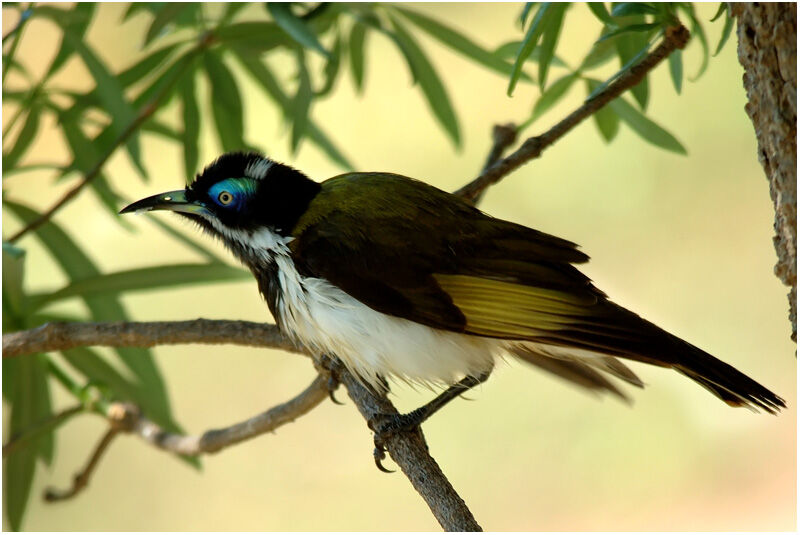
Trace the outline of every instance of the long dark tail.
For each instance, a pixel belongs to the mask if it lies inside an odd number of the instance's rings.
[[[764,410],[773,414],[786,406],[784,400],[760,384],[719,359],[669,333],[635,314],[609,301],[598,303],[602,310],[588,321],[584,320],[536,341],[567,347],[575,347],[674,369],[698,383],[731,406],[742,406]]]

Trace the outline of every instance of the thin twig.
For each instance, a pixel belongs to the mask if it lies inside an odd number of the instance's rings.
[[[320,373],[305,390],[290,400],[244,421],[225,428],[206,431],[200,435],[191,436],[168,432],[143,416],[135,408],[129,405],[117,404],[130,414],[131,422],[126,430],[138,436],[154,447],[180,455],[195,455],[215,453],[223,449],[270,432],[285,424],[290,423],[309,412],[327,398],[330,392],[329,379],[326,375]]]
[[[495,125],[492,131],[493,145],[488,156],[485,164],[482,170],[482,174],[486,172],[496,163],[501,159],[506,149],[516,142],[517,134],[517,127],[512,123]],[[480,201],[485,189],[477,194],[472,200],[473,204],[477,205]]]
[[[492,166],[478,177],[454,193],[469,200],[474,200],[488,187],[496,183],[513,171],[529,161],[538,157],[547,148],[581,122],[629,89],[641,82],[648,73],[675,50],[684,48],[690,36],[689,32],[683,25],[668,28],[660,45],[643,59],[592,99],[584,102],[581,106],[542,135],[527,139],[518,150]]]
[[[62,423],[66,420],[85,411],[84,403],[80,403],[75,406],[71,407],[51,416],[46,420],[18,435],[10,438],[8,442],[2,446],[2,457],[5,458],[20,448],[24,446],[41,434]]]
[[[188,321],[156,322],[63,323],[48,323],[29,330],[3,334],[3,359],[32,353],[61,351],[77,347],[98,346],[121,347],[152,347],[158,345],[193,344],[231,344],[258,347],[271,347],[293,352],[303,352],[300,348],[281,333],[275,325],[241,321],[197,319]]]
[[[121,430],[115,427],[111,427],[105,434],[96,447],[89,461],[83,471],[75,475],[72,487],[62,492],[52,488],[45,489],[44,500],[48,502],[53,502],[65,500],[73,497],[86,487],[87,487],[91,476],[103,455],[110,445],[113,440]]]
[[[421,430],[416,431],[395,433],[385,441],[385,446],[390,455],[426,502],[440,525],[447,531],[483,531],[463,500],[455,490],[436,462],[430,455]],[[366,387],[339,363],[334,373],[347,390],[349,396],[365,419],[369,421],[380,415],[397,415],[397,410],[385,395],[378,395]]]

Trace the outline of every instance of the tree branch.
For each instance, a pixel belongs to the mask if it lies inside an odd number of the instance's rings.
[[[290,423],[309,412],[327,398],[330,392],[329,376],[320,373],[305,390],[290,400],[253,417],[225,428],[209,430],[200,435],[188,436],[166,431],[142,415],[138,408],[132,405],[119,403],[113,408],[122,413],[118,417],[127,422],[124,430],[138,436],[152,446],[170,452],[183,455],[195,455],[215,453],[223,449],[272,431],[285,424]]]
[[[584,102],[581,106],[542,135],[528,138],[517,151],[492,166],[475,179],[454,193],[473,202],[488,187],[498,182],[510,173],[529,161],[540,156],[543,151],[584,120],[629,89],[641,82],[648,73],[675,50],[684,48],[690,36],[689,32],[683,25],[667,28],[663,41],[655,50],[593,98]]]
[[[156,322],[64,323],[49,323],[29,330],[3,334],[3,359],[33,353],[58,351],[87,346],[129,347],[152,347],[158,345],[192,344],[231,344],[258,347],[269,347],[294,352],[304,352],[281,333],[275,325],[241,321],[197,319],[188,321]]]
[[[120,430],[112,426],[105,434],[96,447],[86,467],[74,477],[72,487],[65,491],[59,491],[50,487],[45,491],[44,498],[46,502],[53,502],[65,500],[73,497],[86,487],[92,474],[96,468],[103,455],[107,450],[113,440],[117,436]]]
[[[6,444],[2,445],[2,458],[6,457],[21,447],[27,445],[30,441],[60,425],[72,417],[84,412],[86,408],[82,402],[76,405],[51,416],[39,424],[21,434],[11,437]]]

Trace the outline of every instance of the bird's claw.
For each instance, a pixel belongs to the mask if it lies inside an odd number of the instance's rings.
[[[339,387],[340,383],[338,379],[331,373],[327,381],[327,388],[329,397],[332,402],[337,405],[345,405],[336,399],[335,394],[336,389]]]
[[[385,473],[391,473],[395,471],[384,468],[382,462],[386,457],[386,442],[397,433],[411,431],[418,428],[418,423],[414,417],[408,414],[376,414],[368,421],[368,425],[374,434],[374,447],[373,455],[377,468]]]

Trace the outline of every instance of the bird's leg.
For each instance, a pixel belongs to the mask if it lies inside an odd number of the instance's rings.
[[[490,372],[485,372],[478,376],[468,376],[450,387],[426,404],[406,414],[386,415],[375,415],[368,423],[369,427],[373,430],[375,447],[374,454],[376,464],[381,471],[392,472],[383,467],[381,462],[385,457],[385,441],[396,433],[416,429],[426,420],[449,402],[474,387],[484,382],[488,379]]]

